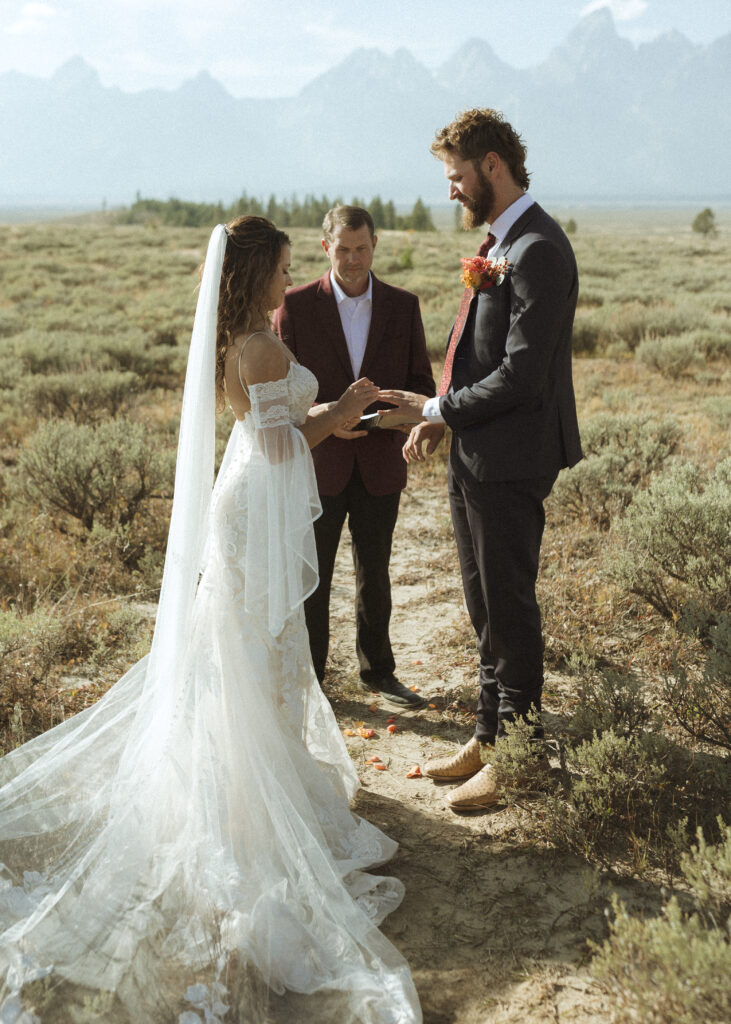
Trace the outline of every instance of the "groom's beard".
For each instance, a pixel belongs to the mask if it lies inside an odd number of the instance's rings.
[[[462,217],[462,227],[466,230],[471,230],[491,220],[491,213],[494,207],[495,199],[494,189],[480,167],[477,167],[476,174],[479,187],[476,195],[470,198],[466,197],[463,202]]]

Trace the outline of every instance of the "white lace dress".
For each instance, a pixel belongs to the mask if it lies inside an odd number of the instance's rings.
[[[206,566],[196,593],[191,625],[169,686],[149,686],[152,654],[133,667],[97,704],[0,760],[0,1020],[5,1024],[71,1020],[215,1022],[311,1021],[320,1024],[413,1024],[422,1018],[407,964],[376,926],[404,895],[399,880],[366,874],[363,869],[390,859],[397,844],[348,808],[359,783],[335,719],[312,671],[302,601],[317,583],[311,521],[320,511],[311,457],[297,424],[303,421],[316,393],[315,378],[294,362],[284,380],[251,387],[252,412],[235,425],[213,495]]]

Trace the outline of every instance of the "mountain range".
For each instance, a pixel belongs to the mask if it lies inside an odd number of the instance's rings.
[[[447,199],[441,168],[428,151],[433,134],[462,110],[476,105],[499,108],[526,140],[534,196],[553,200],[654,201],[727,199],[731,194],[728,171],[731,154],[731,108],[726,101],[731,63],[731,32],[704,47],[673,31],[636,47],[618,34],[606,7],[585,17],[540,66],[518,70],[503,63],[484,39],[470,39],[440,67],[431,71],[404,48],[388,55],[377,49],[356,49],[289,99],[236,99],[204,70],[172,91],[153,89],[132,93],[102,86],[97,72],[80,57],[72,58],[48,80],[13,72],[0,74],[0,204],[129,204],[136,196],[229,202],[243,192],[259,197],[319,194],[412,201],[420,194],[428,203]]]

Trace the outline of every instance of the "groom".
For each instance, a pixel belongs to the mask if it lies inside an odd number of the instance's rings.
[[[517,132],[495,110],[475,109],[466,112],[437,134],[430,151],[442,161],[451,197],[463,206],[462,225],[469,230],[487,222],[489,230],[463,297],[448,343],[443,375],[437,397],[430,400],[398,391],[381,391],[382,398],[421,419],[404,447],[405,459],[421,461],[438,446],[447,424],[453,429],[448,474],[449,497],[467,606],[477,636],[480,658],[476,735],[455,755],[428,763],[424,772],[437,780],[468,780],[448,794],[447,802],[456,811],[488,806],[500,799],[489,752],[505,733],[506,722],[540,714],[543,678],[541,622],[535,587],[544,522],[544,503],[561,468],[576,464],[582,458],[571,372],[571,336],[578,291],[577,269],[572,248],[561,228],[529,195],[524,146]]]

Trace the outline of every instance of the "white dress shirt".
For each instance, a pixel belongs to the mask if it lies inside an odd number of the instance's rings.
[[[359,296],[351,297],[344,292],[331,270],[330,279],[346,341],[355,380],[359,378],[370,327],[372,311],[372,278],[369,272],[368,285],[367,290]]]
[[[535,202],[526,191],[515,201],[502,212],[490,226],[489,230],[495,237],[495,242],[488,252],[488,259],[492,256],[518,218]],[[440,395],[427,400],[422,411],[422,415],[428,422],[444,422],[439,406]]]

